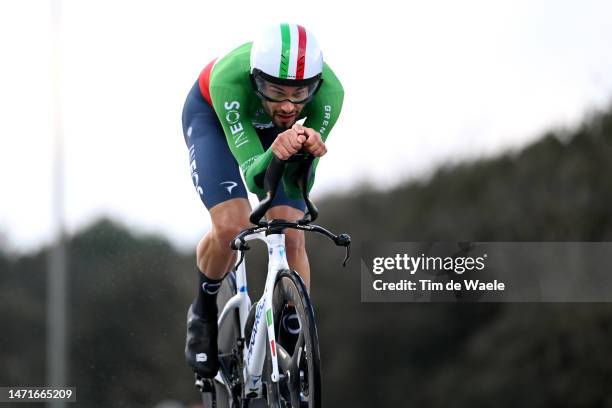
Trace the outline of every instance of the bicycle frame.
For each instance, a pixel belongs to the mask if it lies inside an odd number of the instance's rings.
[[[265,359],[266,335],[267,330],[272,367],[272,373],[271,378],[273,382],[278,382],[280,378],[277,354],[277,349],[273,323],[274,319],[272,307],[273,290],[277,275],[281,270],[289,269],[285,251],[285,233],[277,233],[266,236],[262,232],[245,237],[246,241],[258,239],[266,243],[269,257],[267,277],[263,294],[257,306],[253,327],[250,338],[246,339],[247,343],[243,350],[243,358],[245,363],[243,376],[246,395],[255,393],[257,398],[262,397],[262,385],[261,378]],[[245,326],[251,305],[251,301],[248,294],[245,263],[243,260],[236,269],[236,281],[237,293],[231,297],[219,315],[218,324],[220,328],[233,309],[238,309],[239,315],[240,337],[245,338]],[[217,373],[216,380],[226,385],[220,373]]]
[[[269,396],[272,402],[288,401],[282,391],[288,391],[292,406],[301,405],[302,396],[320,407],[320,360],[318,340],[313,309],[303,282],[290,269],[286,258],[284,229],[288,228],[321,234],[334,242],[338,246],[345,247],[346,253],[342,265],[346,266],[350,253],[351,238],[346,234],[336,235],[322,227],[312,224],[318,218],[318,209],[309,198],[308,189],[314,156],[302,151],[286,162],[273,157],[265,172],[263,183],[266,196],[250,214],[249,221],[255,226],[243,229],[230,243],[230,248],[239,252],[240,256],[235,265],[236,293],[227,301],[218,317],[218,328],[222,329],[227,318],[238,310],[239,334],[230,351],[220,356],[230,359],[228,367],[220,358],[221,368],[213,380],[201,378],[196,372],[196,384],[203,394],[211,394],[202,400],[208,405],[215,406],[217,384],[226,388],[228,398],[235,403],[242,401],[242,407],[250,400]],[[301,333],[298,340],[305,344],[308,337],[308,349],[300,347],[291,354],[275,341],[273,306],[274,288],[280,273],[287,277],[298,292],[287,297],[298,296],[305,322],[300,321],[300,327],[307,334]],[[307,210],[301,219],[293,221],[278,219],[263,221],[264,216],[271,207],[287,162],[295,162],[299,165],[292,176],[302,195]],[[244,253],[250,248],[245,242],[257,239],[265,241],[268,252],[268,270],[263,294],[253,315],[250,298],[248,294]],[[299,365],[303,360],[308,364],[311,381],[304,379],[309,391],[306,396],[302,392],[302,372]],[[266,369],[266,378],[262,379],[264,366],[267,362],[266,343],[269,351],[271,370],[269,378]],[[245,338],[246,323],[252,319],[253,325],[249,339]],[[281,390],[279,381],[287,379],[286,387]],[[264,396],[263,381],[268,385]],[[305,360],[300,359],[303,352],[306,356]],[[232,322],[231,332],[235,333]],[[291,301],[296,299],[283,299]]]

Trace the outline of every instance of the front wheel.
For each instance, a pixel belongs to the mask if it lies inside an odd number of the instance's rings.
[[[280,407],[305,408],[319,408],[321,404],[321,392],[320,359],[318,337],[313,308],[306,288],[302,280],[296,272],[291,270],[282,270],[277,276],[273,293],[273,310],[275,334],[277,341],[276,347],[281,378],[278,383],[273,383],[271,379],[271,366],[270,346],[266,347],[266,363],[264,367],[264,380],[266,384],[269,406]],[[286,330],[281,334],[281,326],[287,306],[294,306],[300,328],[289,334]]]

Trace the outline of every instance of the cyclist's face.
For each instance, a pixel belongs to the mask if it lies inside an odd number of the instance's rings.
[[[308,95],[308,91],[307,87],[298,87],[284,86],[268,83],[266,83],[264,91],[266,95],[281,102],[274,102],[266,100],[262,100],[262,105],[276,126],[285,129],[291,128],[298,118],[305,104],[295,104],[289,100],[299,100],[303,99]]]

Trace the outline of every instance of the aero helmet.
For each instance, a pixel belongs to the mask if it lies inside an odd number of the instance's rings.
[[[295,102],[304,103],[310,100],[321,84],[322,80],[323,59],[321,50],[314,36],[301,25],[284,23],[267,29],[260,38],[253,42],[250,58],[250,69],[252,81],[258,96],[266,100],[277,101],[264,93],[264,85],[266,81],[279,85],[299,87],[307,87],[307,97]]]

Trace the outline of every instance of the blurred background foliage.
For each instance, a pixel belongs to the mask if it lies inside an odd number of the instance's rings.
[[[346,270],[340,266],[344,252],[318,237],[309,237],[308,247],[312,268],[312,294],[320,329],[325,406],[380,407],[416,406],[439,407],[501,406],[612,406],[612,303],[505,304],[451,303],[440,304],[360,303],[359,246],[361,241],[612,241],[612,110],[589,115],[576,129],[552,131],[524,149],[492,158],[442,167],[427,180],[408,182],[386,192],[363,187],[349,194],[329,197],[317,203],[322,213],[318,223],[338,232],[348,232],[353,236],[355,252]],[[183,360],[185,313],[196,289],[195,254],[178,252],[163,237],[138,235],[111,220],[103,219],[68,238],[70,281],[70,384],[77,387],[78,407],[151,407],[161,400],[196,401],[198,397],[190,371]],[[47,248],[35,253],[16,255],[3,249],[0,256],[0,385],[44,385],[46,266]],[[253,298],[259,297],[265,270],[264,250],[255,250],[249,261],[249,280]]]

